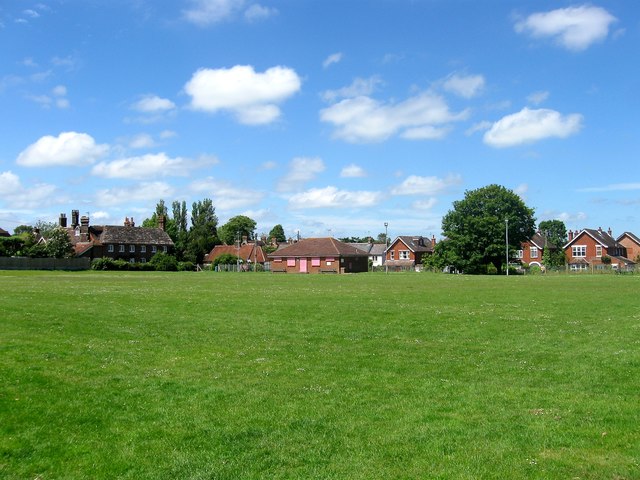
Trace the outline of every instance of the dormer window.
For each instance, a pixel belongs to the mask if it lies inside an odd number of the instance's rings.
[[[80,236],[80,228],[78,227],[76,227],[74,231],[75,236],[78,237]]]

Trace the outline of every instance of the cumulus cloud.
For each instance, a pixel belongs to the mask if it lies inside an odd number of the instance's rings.
[[[148,202],[155,202],[160,198],[169,198],[173,197],[175,190],[172,186],[164,182],[144,182],[133,186],[121,187],[99,190],[96,194],[95,198],[97,206],[111,206],[125,203],[130,204],[137,202],[145,203]]]
[[[324,188],[315,188],[292,195],[289,199],[289,203],[291,207],[296,209],[311,208],[348,208],[369,207],[375,205],[381,201],[381,195],[379,192],[367,191],[351,191],[339,190],[331,185]]]
[[[10,171],[0,173],[0,195],[7,195],[12,194],[17,192],[21,189],[21,185],[19,177]]]
[[[351,164],[343,168],[340,174],[341,177],[346,178],[352,178],[365,177],[366,173],[363,168],[355,164]]]
[[[432,176],[427,177],[412,175],[406,178],[402,183],[391,189],[391,195],[426,195],[430,196],[442,193],[454,186],[462,184],[462,177],[457,174],[452,174],[443,178]]]
[[[57,136],[43,136],[20,153],[16,161],[20,165],[30,167],[65,166],[82,166],[92,164],[101,157],[106,154],[109,149],[107,145],[96,144],[94,139],[86,133],[64,132]]]
[[[342,59],[344,54],[340,52],[329,55],[323,62],[323,68],[327,68],[333,64],[339,63]]]
[[[445,90],[455,94],[464,98],[471,98],[479,94],[483,89],[485,85],[485,78],[481,75],[461,75],[456,73],[450,76],[444,81],[443,86]]]
[[[415,201],[412,205],[414,209],[421,210],[429,210],[434,207],[437,203],[437,199],[433,197],[432,197],[425,200],[421,200]]]
[[[361,78],[356,78],[349,86],[334,90],[328,90],[322,93],[322,98],[327,102],[332,103],[340,99],[348,98],[352,98],[360,96],[368,96],[375,92],[377,86],[383,83],[379,76],[373,76],[365,79]]]
[[[609,28],[617,19],[606,10],[600,7],[587,5],[582,5],[553,10],[548,12],[541,12],[535,13],[516,23],[514,29],[519,33],[528,34],[535,38],[551,38],[558,44],[567,49],[577,51],[584,50],[596,42],[604,40],[609,32]]]
[[[563,115],[556,111],[548,109],[540,109],[534,110],[525,107],[519,112],[508,115],[497,121],[492,126],[484,135],[484,142],[488,145],[499,148],[531,143],[548,138],[565,138],[578,132],[582,129],[583,116],[579,114]]]
[[[200,194],[205,194],[211,198],[217,209],[222,210],[232,210],[258,204],[264,199],[265,195],[263,192],[238,187],[228,182],[215,179],[211,177],[208,177],[194,181],[189,185],[189,191]]]
[[[161,113],[175,108],[177,106],[170,100],[154,95],[146,95],[130,106],[132,109],[142,113]]]
[[[171,158],[163,152],[155,154],[148,154],[140,156],[120,159],[109,162],[102,162],[95,165],[92,170],[92,174],[98,176],[106,178],[119,178],[140,179],[163,176],[186,176],[193,170],[213,163],[207,157],[196,162],[182,157]]]
[[[245,9],[244,16],[247,21],[251,23],[264,20],[272,16],[277,15],[278,11],[277,9],[263,6],[259,4],[254,4]]]
[[[424,92],[399,103],[383,103],[366,96],[361,96],[344,100],[320,111],[320,117],[322,121],[332,124],[336,127],[334,136],[349,142],[380,142],[398,134],[405,138],[432,138],[433,130],[424,127],[432,127],[468,118],[468,111],[453,114],[442,97],[430,92]]]
[[[275,121],[280,115],[279,104],[299,91],[301,86],[301,80],[295,71],[289,68],[280,66],[272,67],[262,73],[255,72],[252,66],[235,66],[229,69],[201,69],[195,72],[190,80],[184,87],[186,92],[191,98],[191,105],[193,109],[209,112],[228,111],[234,114],[240,123],[251,125],[266,124]]]
[[[25,188],[22,184],[19,177],[10,171],[0,173],[0,195],[4,204],[9,207],[16,209],[33,209],[38,208],[45,204],[49,205],[57,203],[64,203],[68,198],[60,193],[54,185],[39,183],[30,188]]]
[[[325,170],[324,162],[320,158],[316,157],[312,158],[308,157],[296,157],[290,162],[289,172],[278,182],[277,190],[281,192],[287,192],[294,191],[302,187],[307,182],[316,177],[316,175]]]

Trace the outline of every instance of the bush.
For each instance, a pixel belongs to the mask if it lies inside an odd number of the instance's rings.
[[[175,257],[167,254],[163,252],[158,252],[153,256],[149,262],[151,264],[159,271],[178,271],[178,263]]]
[[[194,262],[185,261],[183,262],[178,262],[177,266],[177,270],[180,271],[195,271],[196,268]]]
[[[91,270],[114,270],[115,268],[113,264],[115,262],[110,258],[105,257],[101,258],[97,258],[92,261],[91,266]]]
[[[489,275],[497,275],[498,272],[496,267],[493,263],[489,263],[486,267],[486,273]]]
[[[538,275],[542,273],[542,271],[541,267],[537,265],[530,266],[529,273],[533,275]]]

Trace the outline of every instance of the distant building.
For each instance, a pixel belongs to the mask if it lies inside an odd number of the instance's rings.
[[[288,244],[282,245],[274,252],[268,255],[271,262],[271,271],[287,273],[355,273],[368,271],[368,254],[360,249],[331,237],[302,239]]]

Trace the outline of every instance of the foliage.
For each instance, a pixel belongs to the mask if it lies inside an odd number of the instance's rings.
[[[42,237],[47,238],[52,234],[52,232],[59,228],[59,225],[55,222],[50,222],[39,220],[34,224],[34,229],[37,229]]]
[[[611,257],[607,256],[608,255],[603,255],[601,258],[601,262],[605,265],[611,265],[612,261]]]
[[[56,258],[64,258],[73,256],[74,250],[73,245],[66,230],[61,227],[56,227],[49,235],[46,245],[46,252],[48,256]]]
[[[182,261],[177,263],[177,270],[180,271],[195,271],[196,269],[196,265],[192,262],[186,262]]]
[[[275,238],[276,242],[279,243],[285,243],[287,239],[282,225],[280,224],[276,224],[270,231],[267,239],[267,243],[270,243],[273,238]]]
[[[493,264],[499,272],[503,270],[502,266],[505,261],[505,229],[508,224],[509,250],[515,250],[534,233],[535,221],[532,209],[528,208],[516,193],[496,184],[465,192],[465,199],[453,202],[453,209],[446,214],[442,222],[443,233],[455,255],[461,269],[466,273],[483,273],[487,264]]]
[[[637,347],[637,278],[632,276],[536,276],[509,278],[502,276],[416,275],[269,275],[266,289],[264,275],[220,275],[108,272],[0,272],[3,351],[0,366],[0,477],[9,479],[208,478],[344,478],[349,480],[407,478],[473,479],[638,479],[638,402],[640,351]]]
[[[20,256],[25,244],[25,239],[20,236],[14,236],[10,237],[0,237],[0,257]]]
[[[370,237],[363,237],[351,236],[349,237],[344,237],[337,239],[340,241],[346,243],[369,243],[371,239]]]
[[[252,219],[243,215],[238,215],[229,219],[227,223],[222,226],[218,229],[218,235],[220,240],[227,245],[233,245],[236,241],[240,241],[244,237],[251,240],[254,236],[254,232],[256,227],[256,222]]]
[[[33,229],[33,226],[25,225],[20,225],[14,229],[14,236],[18,236],[22,234],[28,234],[32,233]]]
[[[192,203],[191,220],[191,226],[188,236],[188,243],[185,254],[184,259],[197,264],[201,264],[206,254],[209,253],[214,246],[219,243],[217,229],[218,219],[215,213],[215,209],[210,198]]]
[[[458,270],[462,268],[462,259],[457,254],[452,243],[447,238],[435,244],[433,255],[425,255],[422,257],[423,265],[426,269],[434,271],[442,271],[447,267],[453,267]]]
[[[559,220],[546,220],[540,222],[538,228],[542,234],[546,236],[550,242],[560,249],[567,243],[567,230],[563,221]]]
[[[212,261],[212,266],[225,265],[236,265],[239,261],[239,257],[235,255],[229,253],[225,253],[220,255]]]
[[[158,252],[147,262],[154,266],[155,269],[159,271],[178,271],[178,263],[175,257],[166,253],[162,252]]]

